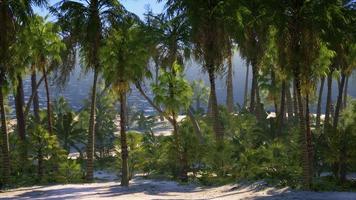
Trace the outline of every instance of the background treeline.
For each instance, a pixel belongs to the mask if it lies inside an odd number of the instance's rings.
[[[349,78],[356,67],[356,6],[354,1],[330,0],[294,0],[288,1],[266,0],[167,0],[164,14],[154,14],[148,10],[143,21],[128,11],[116,0],[60,1],[50,7],[46,0],[11,1],[1,0],[0,5],[0,62],[1,176],[0,180],[1,186],[8,186],[39,183],[93,181],[94,169],[109,168],[120,172],[121,184],[127,186],[135,172],[144,172],[149,175],[163,175],[184,181],[197,180],[207,184],[223,183],[227,181],[265,179],[277,184],[310,189],[341,189],[355,188],[355,182],[347,179],[347,173],[356,171],[356,103],[348,98],[347,94]],[[69,75],[79,62],[84,71],[93,71],[93,83],[88,100],[79,111],[73,111],[64,98],[52,101],[48,84],[56,84],[62,88],[68,81]],[[133,113],[127,106],[127,96],[132,86],[136,88],[158,113],[161,119],[165,118],[173,127],[172,136],[155,136],[152,129],[158,119],[139,113]],[[249,78],[247,73],[244,105],[233,105],[233,76],[232,55],[237,52],[246,60],[247,66],[252,72],[251,91],[247,92]],[[189,83],[184,76],[185,63],[194,58],[209,77],[210,88],[205,87],[202,82]],[[215,82],[217,77],[222,75],[226,78],[227,92],[226,105],[218,105]],[[15,101],[16,126],[10,129],[7,114],[9,110],[7,96],[13,94]],[[56,20],[51,22],[33,13],[33,6],[46,6]],[[31,76],[32,93],[28,101],[24,102],[23,81],[24,76]],[[37,89],[42,83],[46,88],[46,108],[40,108]],[[264,105],[273,105],[276,117],[268,117]],[[127,132],[131,124],[136,124],[141,133]],[[120,117],[119,122],[120,137],[115,136],[117,113]],[[80,157],[74,160],[68,156],[74,149]],[[317,114],[310,113],[310,106],[317,103]],[[326,95],[326,109],[322,111],[321,98]],[[333,92],[338,96],[334,106],[330,97]],[[337,82],[337,91],[332,91],[333,81]],[[187,115],[183,121],[179,120],[179,114]],[[148,90],[153,93],[153,100],[147,94]],[[328,94],[322,94],[325,86]]]

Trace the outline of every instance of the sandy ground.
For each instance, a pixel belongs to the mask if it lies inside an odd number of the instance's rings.
[[[250,185],[227,185],[219,187],[199,187],[195,185],[180,185],[172,181],[165,181],[149,180],[141,178],[136,178],[130,182],[130,187],[121,187],[119,182],[112,181],[106,182],[87,184],[70,184],[64,185],[42,186],[15,189],[0,194],[0,199],[12,199],[16,200],[35,199],[43,200],[66,199],[110,199],[133,200],[142,200],[149,199],[153,200],[164,199],[175,199],[179,200],[188,199],[207,199],[211,200],[215,199],[228,200],[243,199],[250,200],[254,199],[263,200],[337,200],[356,200],[356,193],[340,192],[299,192],[283,189],[265,188],[262,183],[257,183]]]

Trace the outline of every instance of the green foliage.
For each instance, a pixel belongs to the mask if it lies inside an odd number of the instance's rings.
[[[234,175],[239,178],[256,180],[261,179],[265,179],[281,185],[287,185],[296,187],[300,183],[298,177],[300,176],[301,170],[299,160],[299,154],[297,150],[299,148],[298,141],[298,131],[289,131],[289,134],[277,139],[273,139],[273,132],[274,130],[268,131],[268,126],[265,124],[257,123],[256,119],[253,115],[246,113],[240,113],[240,115],[235,118],[233,127],[234,129],[234,133],[232,137],[231,145],[233,145],[233,150],[234,168],[233,166]]]
[[[115,105],[116,100],[114,95],[112,95],[105,91],[104,95],[97,94],[96,109],[97,109],[96,113],[95,140],[95,147],[96,151],[98,151],[101,158],[105,157],[110,156],[110,152],[113,151],[115,138],[114,132],[118,130],[115,124],[116,116],[117,112],[116,111]]]
[[[337,165],[343,163],[345,164],[347,169],[355,170],[352,167],[356,165],[356,152],[354,146],[356,142],[356,102],[352,101],[349,105],[343,112],[340,119],[339,128],[336,130],[330,130],[325,132],[323,137],[321,137],[320,148],[322,157],[322,161],[325,162],[323,170],[328,170],[333,172],[335,178],[340,177],[340,172]]]
[[[35,125],[29,129],[29,151],[30,159],[36,161],[38,170],[43,170],[43,176],[40,181],[43,182],[57,182],[56,176],[58,172],[58,164],[67,159],[65,150],[63,150],[60,146],[56,136],[48,133],[44,128],[39,125]],[[39,165],[39,160],[43,162],[42,166]]]
[[[79,116],[70,109],[68,104],[64,98],[60,97],[54,104],[54,110],[55,126],[54,126],[56,134],[61,145],[67,152],[69,155],[71,147],[75,148],[81,154],[81,150],[78,145],[83,144],[85,140],[84,136],[85,130],[79,126]]]
[[[113,26],[108,36],[105,41],[105,44],[101,50],[100,54],[102,58],[102,64],[104,67],[104,75],[107,85],[112,85],[112,89],[118,94],[128,91],[130,83],[139,81],[149,74],[149,71],[146,69],[149,58],[148,50],[145,45],[145,36],[137,18],[128,15],[123,17],[123,19],[117,26]]]
[[[132,117],[132,122],[136,123],[137,127],[138,130],[140,131],[147,132],[151,131],[151,127],[152,129],[154,125],[156,121],[156,120],[155,116],[145,116],[144,111],[139,111],[135,113],[134,113]]]
[[[204,109],[200,106],[207,105],[208,103],[208,101],[210,90],[209,88],[205,86],[203,80],[194,80],[191,85],[193,93],[193,97],[192,98],[194,102],[195,100],[196,106],[195,108],[197,112],[202,112],[203,110]]]
[[[128,132],[127,134],[127,138],[129,154],[129,170],[130,176],[129,174],[130,179],[133,178],[134,174],[138,172],[142,171],[143,167],[144,160],[146,159],[144,156],[143,148],[142,144],[143,136],[141,133],[135,132]]]
[[[170,115],[174,113],[178,113],[182,107],[183,110],[190,106],[193,93],[189,83],[184,79],[182,67],[176,62],[175,62],[172,67],[170,72],[166,71],[162,71],[159,77],[159,84],[152,84],[154,94],[155,94],[154,100],[158,103],[163,105],[166,109],[165,108],[165,112]]]
[[[76,160],[72,160],[68,159],[63,162],[59,163],[59,167],[58,171],[57,180],[58,181],[62,183],[72,183],[81,182],[83,179],[83,174],[84,174],[80,165],[80,164],[77,163]]]

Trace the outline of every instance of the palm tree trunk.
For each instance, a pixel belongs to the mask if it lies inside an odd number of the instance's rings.
[[[293,81],[293,99],[294,115],[295,115],[297,120],[299,120],[299,112],[297,98],[296,83],[295,78]]]
[[[87,146],[87,166],[86,177],[87,181],[92,181],[94,177],[93,178],[93,173],[94,169],[93,168],[94,156],[95,142],[94,144],[95,132],[95,119],[96,99],[96,90],[98,75],[98,71],[97,67],[95,67],[94,72],[94,76],[92,88],[90,112],[89,127],[88,137]]]
[[[23,83],[21,75],[18,75],[17,78],[18,83],[14,97],[15,97],[15,107],[16,111],[17,127],[20,140],[21,144],[21,162],[23,162],[27,159],[26,139],[26,130],[25,125],[26,127],[24,113],[23,109],[24,105],[24,98]],[[24,166],[24,163],[22,163],[21,167],[22,166]]]
[[[256,84],[255,88],[256,96],[255,113],[257,120],[260,121],[264,120],[263,117],[264,107],[263,109],[260,96],[260,92],[258,82],[256,78]]]
[[[330,72],[327,78],[327,91],[326,108],[325,112],[324,127],[324,132],[326,132],[327,131],[330,124],[330,115],[331,103],[332,87],[332,72]]]
[[[347,102],[348,88],[349,76],[347,76],[346,79],[344,93],[343,104],[343,108],[346,108],[347,106]]]
[[[228,63],[228,67],[226,83],[227,87],[227,96],[226,100],[227,110],[229,113],[233,113],[234,106],[233,93],[233,72],[232,55],[232,50],[229,50]]]
[[[31,84],[33,99],[33,109],[35,121],[38,123],[40,121],[39,110],[39,100],[37,88],[36,71],[33,65],[32,69],[31,80]]]
[[[279,121],[278,126],[279,124],[278,130],[277,132],[279,136],[282,134],[282,129],[284,125],[285,113],[285,99],[286,93],[285,95],[286,91],[286,83],[284,79],[282,82],[282,84],[281,99],[280,106]]]
[[[121,186],[128,186],[129,184],[129,176],[128,157],[128,150],[126,134],[126,95],[125,93],[121,93],[120,96],[120,135],[121,149],[122,167],[121,182]]]
[[[313,160],[314,156],[312,143],[311,126],[310,117],[309,100],[309,94],[306,94],[305,103],[306,109],[306,133],[305,138],[306,136],[307,149],[309,160],[309,164],[310,174],[309,174],[312,180],[313,174]]]
[[[257,80],[257,71],[256,67],[254,63],[252,63],[252,84],[250,94],[250,107],[249,109],[251,113],[254,113],[255,111],[256,102],[255,99],[256,94]]]
[[[307,129],[306,124],[307,120],[305,118],[304,112],[304,108],[301,93],[301,87],[299,78],[296,75],[295,85],[296,83],[296,91],[298,106],[299,111],[298,112],[299,118],[299,122],[302,145],[302,149],[303,157],[302,155],[303,167],[303,180],[304,188],[308,190],[311,186],[312,180],[312,171],[310,163],[311,158],[309,156],[309,149],[307,137]]]
[[[318,131],[320,130],[321,114],[322,97],[325,81],[325,77],[322,77],[321,79],[319,92],[318,99],[317,108],[316,125],[316,130]]]
[[[209,95],[207,109],[207,115],[211,117],[212,117],[212,94],[210,93]]]
[[[292,119],[294,114],[293,113],[293,102],[290,89],[290,85],[289,83],[286,91],[286,95],[287,99],[286,97],[287,104],[288,116],[288,120],[291,120]]]
[[[48,81],[47,77],[47,73],[45,68],[46,67],[42,66],[43,73],[45,84],[46,95],[47,103],[47,121],[48,127],[47,127],[50,134],[52,134],[52,124],[51,107],[51,101],[50,97]]]
[[[155,84],[158,85],[159,81],[159,71],[160,67],[158,62],[158,58],[156,58],[155,60],[154,58],[155,66]],[[160,121],[164,121],[164,115],[160,114],[159,117],[160,117]]]
[[[10,163],[9,144],[9,140],[6,122],[6,117],[3,92],[3,87],[0,87],[0,113],[1,121],[2,141],[2,146],[1,144],[2,150],[2,157],[3,161],[2,165],[3,179],[4,184],[8,184],[10,181]],[[3,85],[1,84],[0,84],[1,86]]]
[[[276,115],[277,117],[279,113],[278,109],[277,96],[276,94],[275,94],[273,94],[273,99],[275,110]],[[273,70],[271,70],[271,82],[272,86],[276,86],[276,81],[275,74]]]
[[[215,73],[210,71],[209,74],[210,87],[211,91],[210,90],[211,98],[211,107],[212,115],[211,113],[213,124],[213,128],[216,138],[216,139],[218,142],[222,142],[224,137],[224,132],[223,127],[220,120],[219,112],[218,108],[216,92],[215,81]],[[211,69],[211,66],[210,68],[208,67],[207,69]]]
[[[135,85],[138,90],[141,94],[148,102],[159,114],[163,116],[172,124],[173,124],[173,120],[170,116],[163,112],[161,108],[153,102],[153,100],[149,98],[145,92],[144,91],[140,83],[138,82],[136,82]]]
[[[338,125],[340,111],[342,106],[343,93],[345,84],[346,76],[343,72],[341,75],[341,80],[338,93],[338,97],[335,110],[333,125],[334,130],[336,130]]]
[[[199,140],[200,144],[203,144],[204,143],[204,139],[202,134],[200,126],[194,115],[192,109],[193,111],[192,107],[189,107],[187,110],[187,114],[190,119],[191,122],[193,126],[193,129],[196,135]]]
[[[248,99],[248,85],[249,71],[249,67],[250,69],[249,64],[246,60],[246,68],[247,66],[245,80],[244,96],[244,103],[243,107],[246,108],[248,101],[247,103]]]

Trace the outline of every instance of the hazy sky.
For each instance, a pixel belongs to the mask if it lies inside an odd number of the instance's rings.
[[[149,6],[155,14],[156,13],[161,13],[163,9],[164,5],[163,3],[157,3],[157,0],[119,0],[119,2],[121,2],[127,10],[134,13],[140,17],[143,18],[143,14],[145,13],[147,7]],[[48,13],[49,12],[45,9],[41,8],[35,8],[35,12],[43,16],[47,15]],[[58,0],[49,0],[49,5],[52,5],[60,1]]]

